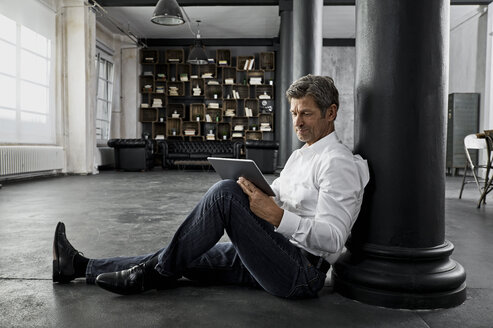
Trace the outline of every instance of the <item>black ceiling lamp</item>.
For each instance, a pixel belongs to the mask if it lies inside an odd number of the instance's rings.
[[[205,52],[204,46],[203,45],[200,39],[200,34],[199,25],[201,21],[200,20],[196,20],[197,24],[197,32],[195,41],[193,46],[189,54],[187,61],[188,63],[196,65],[204,65],[208,63],[208,58]]]
[[[176,0],[160,0],[157,4],[154,12],[152,18],[151,16],[151,21],[156,24],[170,26],[174,26],[184,24],[185,22],[182,11]]]

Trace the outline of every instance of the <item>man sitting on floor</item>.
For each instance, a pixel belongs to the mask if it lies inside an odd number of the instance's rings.
[[[354,155],[337,137],[334,126],[339,104],[338,92],[332,79],[328,77],[308,75],[294,82],[286,92],[291,108],[293,123],[297,136],[305,145],[292,153],[280,175],[271,186],[276,196],[271,198],[243,177],[237,181],[223,180],[211,187],[177,230],[168,246],[152,254],[133,257],[121,257],[101,259],[89,259],[82,256],[67,240],[64,224],[60,222],[56,229],[54,243],[53,282],[66,283],[78,277],[85,277],[88,283],[94,283],[107,290],[120,294],[132,294],[173,285],[176,280],[184,276],[189,279],[213,284],[235,284],[262,288],[273,295],[289,298],[314,297],[323,286],[329,266],[337,260],[360,210],[364,189],[369,179],[368,164],[358,155]],[[217,243],[226,230],[231,242]]]

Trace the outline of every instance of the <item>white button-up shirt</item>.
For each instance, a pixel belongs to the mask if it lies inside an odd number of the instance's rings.
[[[271,186],[276,195],[275,201],[285,211],[281,222],[276,231],[287,238],[298,247],[318,256],[323,256],[330,264],[334,263],[343,251],[345,243],[356,220],[361,207],[364,189],[369,180],[369,172],[367,162],[358,155],[353,155],[351,151],[340,141],[335,132],[333,132],[309,146],[306,144],[292,153],[280,175]]]

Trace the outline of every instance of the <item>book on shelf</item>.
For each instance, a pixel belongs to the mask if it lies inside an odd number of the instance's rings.
[[[228,64],[227,60],[219,60],[218,63],[220,66],[227,66]]]
[[[194,88],[192,89],[193,91],[193,96],[200,96],[202,91],[201,89],[197,87],[198,88]]]
[[[211,103],[213,102],[209,103],[207,107],[213,109],[219,109],[219,103]]]
[[[214,64],[215,63],[215,59],[213,58],[208,58],[208,63],[210,64]]]
[[[180,95],[178,93],[178,87],[170,86],[169,89],[169,95],[172,96],[176,96]]]
[[[270,124],[271,123],[261,123],[260,126],[260,131],[264,131],[269,132],[267,131],[272,131]]]
[[[180,81],[187,82],[188,80],[188,74],[186,73],[181,73],[180,76]]]
[[[242,131],[244,130],[244,126],[242,125],[235,125],[234,127],[234,131]]]
[[[145,61],[148,62],[154,62],[154,57],[145,57]]]
[[[208,114],[206,114],[205,119],[206,117],[206,122],[212,122],[212,119],[210,115]]]
[[[261,85],[262,83],[262,78],[260,77],[251,77],[249,81],[249,84],[252,85]]]
[[[224,81],[225,84],[228,85],[233,85],[234,83],[234,79],[232,78],[226,78]]]
[[[244,65],[243,70],[252,70],[252,67],[253,69],[255,59],[254,58],[252,59],[248,59],[246,60]]]
[[[160,135],[156,135],[155,139],[158,140],[164,140],[164,138],[165,140],[164,135],[158,134]]]
[[[150,77],[154,76],[153,75],[152,71],[144,71],[143,76]]]
[[[235,109],[226,109],[225,114],[223,115],[230,117],[235,116]]]
[[[165,80],[166,79],[166,75],[163,73],[158,73],[157,76],[158,80],[159,79]]]
[[[195,129],[185,129],[184,132],[185,136],[194,136],[195,134]]]
[[[141,103],[141,108],[149,108],[149,104],[147,103]]]
[[[252,70],[253,68],[254,63],[255,59],[250,59],[248,70]]]
[[[180,115],[178,112],[177,114],[175,110],[175,113],[172,113],[171,116],[173,118],[179,118],[180,116]]]
[[[240,132],[233,132],[232,134],[232,138],[242,138],[243,136],[244,135]]]
[[[201,77],[204,78],[213,78],[213,73],[203,73]]]
[[[207,134],[206,136],[206,140],[215,140],[215,135],[213,134]]]
[[[175,63],[180,62],[180,59],[178,58],[170,58],[169,57],[168,62]]]
[[[207,85],[220,85],[219,81],[215,80],[211,80],[207,82]]]
[[[164,86],[156,86],[156,93],[164,93]]]
[[[247,107],[245,107],[245,115],[248,117],[252,117],[253,115],[253,113],[251,109]]]
[[[153,99],[152,107],[159,108],[163,107],[162,106],[162,99],[156,98]]]
[[[265,91],[264,94],[258,96],[260,97],[257,98],[262,99],[271,99],[270,95],[268,95]]]

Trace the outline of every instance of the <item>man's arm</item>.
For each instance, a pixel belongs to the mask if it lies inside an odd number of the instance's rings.
[[[352,226],[360,210],[364,187],[368,181],[368,169],[365,161],[354,159],[348,156],[340,157],[334,156],[320,172],[318,182],[318,195],[316,209],[314,217],[303,217],[296,213],[285,211],[281,222],[276,231],[306,248],[318,252],[318,255],[327,255],[340,252],[343,248]]]
[[[256,215],[270,223],[276,227],[278,227],[281,222],[284,212],[275,202],[274,199],[263,192],[247,179],[240,177],[237,182],[242,189],[249,198],[251,211]]]

